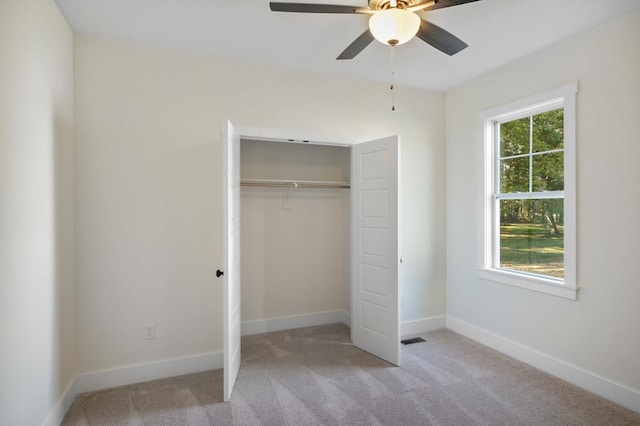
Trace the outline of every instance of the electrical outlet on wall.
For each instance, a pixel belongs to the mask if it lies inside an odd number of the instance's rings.
[[[155,339],[156,335],[156,325],[151,323],[150,324],[146,324],[144,328],[144,336],[145,340],[150,340]]]

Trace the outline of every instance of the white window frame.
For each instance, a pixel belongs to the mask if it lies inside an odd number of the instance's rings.
[[[576,96],[579,89],[576,82],[523,99],[483,111],[478,114],[484,151],[482,170],[483,218],[483,233],[479,274],[482,279],[566,298],[576,301],[578,290],[576,272]],[[498,254],[495,248],[499,246],[499,231],[496,227],[498,212],[496,208],[495,184],[497,165],[495,150],[495,123],[510,121],[559,108],[564,108],[564,279],[557,278],[504,269],[496,267]],[[551,199],[553,193],[549,193]]]

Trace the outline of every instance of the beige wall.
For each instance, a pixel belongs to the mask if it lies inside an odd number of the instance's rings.
[[[3,0],[0,4],[0,425],[40,425],[54,408],[75,375],[75,325],[73,264],[73,43],[71,31],[51,0]]]
[[[220,126],[227,118],[236,124],[292,130],[299,134],[329,134],[366,140],[393,134],[401,134],[402,179],[401,200],[401,254],[403,258],[402,319],[406,321],[445,314],[444,231],[444,95],[421,90],[398,88],[396,113],[390,112],[389,86],[188,54],[174,53],[76,37],[77,224],[78,340],[80,370],[84,372],[220,350],[222,333],[221,284],[214,273],[221,263]],[[143,324],[150,322],[157,324],[157,339],[148,341],[143,340]]]
[[[640,115],[640,12],[633,12],[484,76],[449,92],[446,98],[447,132],[447,234],[448,314],[471,324],[591,373],[640,392],[640,369],[638,363],[640,336],[637,327],[640,322],[638,271],[638,250],[640,195],[640,176],[637,122]],[[574,81],[580,83],[577,99],[577,273],[580,290],[576,302],[479,279],[478,274],[481,214],[482,145],[477,112]]]

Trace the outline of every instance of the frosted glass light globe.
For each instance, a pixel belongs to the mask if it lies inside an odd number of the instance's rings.
[[[369,18],[369,28],[374,38],[383,43],[393,46],[405,43],[415,36],[420,26],[421,20],[419,16],[413,12],[403,9],[395,8],[391,8],[380,11]]]

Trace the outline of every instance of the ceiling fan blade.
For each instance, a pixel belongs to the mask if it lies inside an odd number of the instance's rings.
[[[339,60],[353,59],[357,55],[375,39],[368,29],[364,32],[341,53],[337,58]]]
[[[416,34],[419,38],[439,50],[451,56],[468,47],[466,43],[447,31],[436,25],[426,21],[422,20],[420,28]]]
[[[321,4],[299,3],[270,2],[270,7],[271,11],[282,12],[314,13],[336,13],[341,14],[364,13],[361,7],[356,6]]]
[[[456,6],[473,2],[480,1],[478,0],[434,0],[434,5],[427,7],[422,10],[427,11],[439,9]]]

